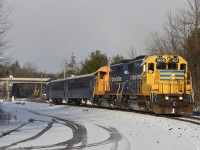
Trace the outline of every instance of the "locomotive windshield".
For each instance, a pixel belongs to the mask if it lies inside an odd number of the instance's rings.
[[[166,63],[158,63],[157,65],[156,63],[156,67],[159,71],[161,69],[166,70]]]
[[[166,63],[168,64],[164,63],[158,63],[157,65],[156,63],[156,68],[159,70],[178,70],[178,64],[174,63]],[[183,66],[183,68],[184,68],[184,67]],[[182,70],[182,69],[181,68],[181,70]]]
[[[178,68],[178,64],[173,63],[169,63],[168,66],[168,70],[177,70]]]

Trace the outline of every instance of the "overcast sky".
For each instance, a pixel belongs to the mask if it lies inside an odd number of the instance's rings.
[[[13,23],[13,27],[10,33],[14,38],[13,41],[13,46],[9,51],[15,59],[19,60],[20,64],[22,65],[27,62],[33,62],[38,66],[38,70],[49,73],[57,73],[61,71],[61,61],[65,56],[69,61],[73,51],[76,57],[78,62],[85,59],[90,53],[100,49],[102,53],[106,53],[110,57],[116,54],[121,54],[127,57],[127,51],[130,51],[131,47],[137,50],[137,54],[145,54],[145,41],[150,32],[158,31],[162,30],[163,25],[166,21],[166,15],[167,11],[173,11],[177,8],[182,8],[186,2],[186,0],[10,0],[10,3],[15,7],[11,15],[11,20]]]

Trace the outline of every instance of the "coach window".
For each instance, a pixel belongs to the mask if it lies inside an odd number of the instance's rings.
[[[148,66],[148,71],[149,73],[153,73],[154,71],[154,63],[149,63]]]
[[[182,70],[186,71],[186,64],[181,64],[180,66],[180,70]]]

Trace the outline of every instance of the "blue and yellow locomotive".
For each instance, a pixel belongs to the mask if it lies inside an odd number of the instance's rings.
[[[139,107],[160,114],[183,114],[192,112],[194,100],[193,97],[192,82],[190,73],[188,71],[188,65],[186,61],[180,56],[172,55],[154,55],[145,57],[141,66],[143,70],[141,76],[141,81],[142,85],[140,94],[138,94],[138,101]]]
[[[102,67],[95,72],[94,73],[85,75],[72,77],[61,80],[56,80],[52,81],[47,84],[47,91],[48,99],[61,103],[62,102],[81,104],[90,101],[93,105],[137,110],[153,112],[159,114],[185,114],[192,113],[194,101],[193,94],[191,75],[188,71],[188,64],[181,56],[173,55],[152,55],[150,56],[139,56],[132,60],[124,60],[120,63]],[[60,96],[57,95],[60,91]]]
[[[172,55],[153,55],[151,56],[141,56],[137,57],[133,60],[128,61],[120,63],[110,67],[112,70],[110,74],[111,78],[111,90],[106,92],[105,95],[104,103],[107,102],[106,106],[111,106],[137,110],[144,111],[148,111],[153,112],[159,114],[185,114],[192,113],[194,101],[193,97],[192,82],[190,73],[188,71],[188,65],[186,61],[180,56]],[[121,70],[121,75],[119,75],[117,69],[113,69],[111,68],[122,65],[120,66],[128,66]],[[112,92],[114,89],[115,93]]]

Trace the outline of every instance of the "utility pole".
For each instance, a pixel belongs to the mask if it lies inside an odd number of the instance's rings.
[[[64,79],[66,76],[66,65],[64,65]]]
[[[41,73],[41,87],[40,87],[41,89],[40,92],[41,90],[40,94],[42,98],[42,71]]]
[[[8,94],[7,100],[9,101],[10,100],[10,96],[12,89],[12,82],[13,76],[11,75],[10,74],[7,82],[7,96]]]
[[[64,66],[64,78],[68,77],[67,76],[67,65],[68,65],[65,61]]]

